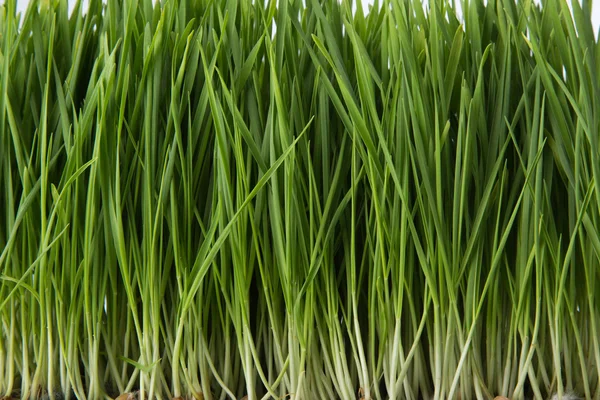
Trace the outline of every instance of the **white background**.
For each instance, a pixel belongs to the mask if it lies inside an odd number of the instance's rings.
[[[600,24],[600,0],[590,0],[594,2],[593,7],[592,20],[596,36],[598,35],[598,31]],[[23,11],[27,6],[29,0],[17,0],[17,11]],[[363,0],[363,7],[366,11],[371,3],[372,4],[373,0]],[[71,9],[75,2],[74,0],[63,0],[65,1],[69,1],[69,9]],[[84,7],[88,4],[88,0],[83,0]],[[579,0],[572,0],[575,1],[581,1]],[[539,0],[534,1],[539,2]],[[572,1],[568,0],[566,1]]]

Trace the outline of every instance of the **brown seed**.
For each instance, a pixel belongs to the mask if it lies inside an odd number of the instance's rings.
[[[120,395],[114,400],[135,400],[136,398],[136,396],[132,393],[125,393]]]
[[[358,400],[364,400],[365,398],[365,392],[363,388],[361,386],[358,391]]]

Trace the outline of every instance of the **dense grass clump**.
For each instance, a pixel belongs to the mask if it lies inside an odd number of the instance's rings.
[[[167,0],[157,5],[151,0],[91,0],[87,11],[77,2],[71,15],[65,0],[33,1],[23,15],[16,15],[15,0],[8,0],[0,11],[0,396],[102,399],[133,391],[141,398],[249,399],[487,399],[497,395],[541,399],[570,392],[600,400],[600,48],[591,26],[591,2],[490,0],[464,0],[461,17],[449,1],[378,0],[367,15],[346,0]]]

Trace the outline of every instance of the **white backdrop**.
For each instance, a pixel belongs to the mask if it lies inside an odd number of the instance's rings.
[[[592,20],[594,27],[595,34],[598,35],[598,31],[600,24],[600,0],[596,0],[593,5],[593,9]],[[29,0],[17,0],[17,11],[23,11],[27,6]],[[363,7],[366,11],[371,3],[372,4],[373,0],[363,0]],[[75,1],[71,0],[72,1],[66,0],[64,1],[69,1],[71,8]],[[83,0],[83,4],[85,5],[87,4],[87,0]],[[2,0],[3,3],[6,0]],[[540,0],[536,0],[537,3]]]

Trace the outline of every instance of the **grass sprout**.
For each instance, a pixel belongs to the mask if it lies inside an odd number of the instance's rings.
[[[87,9],[77,0],[70,11],[66,0],[31,1],[24,13],[16,13],[16,0],[4,0],[0,9],[0,398],[157,399],[364,399],[545,399],[600,398],[600,47],[591,23],[592,2],[495,0],[446,1],[377,0],[366,14],[360,2],[329,0],[90,0]]]

